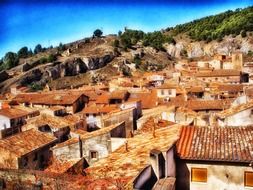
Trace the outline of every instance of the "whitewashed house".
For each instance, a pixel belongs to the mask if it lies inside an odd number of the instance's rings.
[[[181,128],[181,133],[178,143],[177,141],[176,176],[176,188],[179,190],[243,190],[252,189],[253,185],[253,167],[252,169],[253,150],[252,145],[253,137],[250,133],[253,129],[253,127],[226,127],[222,128],[216,127],[204,127],[186,126]]]
[[[221,126],[242,126],[253,125],[253,101],[250,101],[239,105],[230,107],[230,108],[220,112],[216,114],[217,118],[218,125]]]

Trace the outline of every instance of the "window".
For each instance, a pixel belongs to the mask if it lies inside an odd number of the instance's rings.
[[[194,182],[201,182],[206,183],[207,181],[207,169],[205,168],[191,168],[191,181]]]
[[[38,157],[38,153],[36,152],[34,156],[33,161],[37,161]]]
[[[244,186],[249,187],[253,187],[253,172],[249,172],[247,170],[244,174]]]
[[[23,167],[26,167],[28,164],[28,157],[24,157],[23,160]]]
[[[161,95],[164,95],[164,90],[162,88],[161,93]]]
[[[98,152],[96,151],[90,151],[90,158],[93,159],[97,159],[98,157]]]

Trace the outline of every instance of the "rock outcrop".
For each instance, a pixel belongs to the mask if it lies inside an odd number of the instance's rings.
[[[242,52],[247,54],[249,51],[253,51],[253,37],[249,36],[245,38],[243,38],[240,36],[232,37],[231,35],[226,37],[220,42],[216,41],[214,41],[207,43],[202,41],[200,42],[189,42],[189,39],[178,39],[176,44],[175,45],[171,44],[164,44],[164,48],[166,49],[167,53],[171,55],[173,57],[180,58],[181,56],[181,51],[186,49],[188,57],[192,58],[193,57],[200,57],[205,55],[212,56],[215,54],[221,54],[230,55],[232,51],[239,50]]]

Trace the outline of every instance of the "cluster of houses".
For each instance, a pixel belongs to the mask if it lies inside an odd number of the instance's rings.
[[[78,175],[79,180],[83,179],[84,183],[76,182],[74,177],[64,178],[65,182],[73,185],[73,189],[133,189],[203,190],[241,190],[253,188],[253,84],[252,77],[253,59],[244,60],[243,53],[235,52],[232,56],[218,55],[211,58],[201,58],[200,61],[181,60],[171,68],[156,72],[151,72],[129,77],[119,76],[101,84],[92,86],[83,86],[76,89],[54,90],[46,90],[38,92],[25,92],[19,87],[13,87],[10,93],[0,97],[0,189],[14,188],[11,180],[20,176],[20,169],[25,177],[19,179],[19,183],[42,189],[57,189],[53,184],[43,181],[45,175],[60,178],[66,175],[74,176]],[[37,171],[36,178],[32,177],[31,171]],[[10,176],[5,176],[8,170]]]

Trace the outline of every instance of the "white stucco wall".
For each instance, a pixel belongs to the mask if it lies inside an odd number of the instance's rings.
[[[176,89],[157,89],[157,96],[160,98],[172,97],[176,97]],[[162,92],[163,90],[163,94]]]
[[[6,128],[10,128],[10,119],[2,115],[0,115],[0,130],[2,130]]]
[[[247,171],[253,172],[253,170],[251,167],[239,166],[219,165],[214,165],[194,164],[187,164],[188,169],[190,173],[190,179],[191,177],[191,168],[207,168],[207,183],[205,183],[191,182],[191,178],[190,181],[190,190],[244,190],[253,189],[248,187],[244,187],[244,172]]]
[[[224,120],[218,120],[218,124],[221,126],[243,126],[252,125],[253,123],[253,117],[251,109],[252,110],[253,110],[252,108],[250,109],[248,109],[235,114],[224,119],[226,120],[222,121]]]

